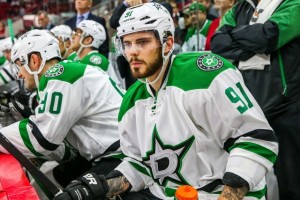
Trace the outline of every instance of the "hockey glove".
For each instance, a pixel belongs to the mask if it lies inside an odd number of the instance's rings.
[[[80,181],[76,180],[72,181],[64,190],[64,193],[54,198],[54,200],[70,199],[73,200],[91,200],[101,198],[105,198],[105,194],[107,193],[108,189],[108,187],[105,176],[101,175],[99,176],[92,172],[88,173],[83,176],[82,176]]]
[[[32,92],[24,91],[23,90],[13,95],[13,96],[10,100],[9,106],[14,113],[18,113],[24,118],[29,118],[30,115],[34,115],[34,110],[36,107],[38,103],[37,102],[37,94],[36,92]]]
[[[60,194],[59,195],[54,197],[53,200],[72,200],[70,196],[67,192],[64,192]]]
[[[14,99],[9,103],[9,106],[13,113],[14,112],[18,113],[24,118],[29,118],[30,115],[34,115],[33,114],[30,108],[29,107],[22,104],[18,101]]]

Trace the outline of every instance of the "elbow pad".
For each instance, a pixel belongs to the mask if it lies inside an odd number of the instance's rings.
[[[235,174],[230,172],[226,172],[223,177],[223,184],[229,186],[237,188],[237,187],[241,187],[246,186],[249,190],[249,186],[248,182],[239,176]]]

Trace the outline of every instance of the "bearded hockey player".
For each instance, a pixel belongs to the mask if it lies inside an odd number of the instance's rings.
[[[166,9],[157,3],[148,3],[127,9],[120,19],[120,26],[117,33],[119,45],[123,54],[130,64],[132,74],[139,79],[125,94],[118,117],[121,137],[121,147],[126,157],[119,166],[105,178],[92,173],[85,174],[79,181],[68,186],[63,194],[56,198],[86,199],[117,196],[121,194],[122,199],[148,200],[153,199],[174,199],[175,190],[181,185],[190,185],[198,190],[199,200],[242,200],[265,199],[266,188],[265,181],[265,173],[271,169],[276,159],[278,151],[277,142],[273,132],[256,101],[245,86],[241,74],[230,62],[214,54],[204,52],[200,53],[191,53],[172,56],[174,45],[174,25],[171,17]],[[95,180],[94,184],[90,184],[89,180]]]

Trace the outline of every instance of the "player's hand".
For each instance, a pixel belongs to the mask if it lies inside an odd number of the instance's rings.
[[[30,115],[34,115],[34,110],[36,106],[37,102],[36,100],[37,96],[37,93],[35,92],[29,93],[31,92],[23,91],[19,91],[18,93],[14,94],[12,98],[10,98],[10,101],[9,106],[12,114],[17,116],[17,114],[21,115],[24,118],[29,118]]]
[[[53,200],[72,200],[70,196],[67,192],[64,192],[62,193],[57,196],[55,196]]]
[[[233,187],[226,185],[225,184],[222,192],[218,198],[217,200],[242,200],[247,192],[249,191],[248,186],[234,187]]]
[[[9,104],[9,106],[12,111],[12,112],[16,112],[20,114],[23,118],[29,118],[30,115],[33,115],[33,113],[32,113],[30,108],[27,106],[22,104],[18,101],[14,99],[13,98]]]
[[[76,180],[72,181],[64,190],[64,192],[56,197],[54,197],[54,200],[61,200],[65,199],[76,200],[90,200],[102,198],[106,198],[105,197],[106,192],[107,194],[108,188],[107,182],[105,176],[101,175],[99,176],[94,173],[88,173],[83,176],[82,176],[80,181]]]

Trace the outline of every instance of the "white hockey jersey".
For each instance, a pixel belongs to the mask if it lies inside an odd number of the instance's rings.
[[[15,80],[17,74],[17,70],[16,69],[10,62],[6,60],[4,64],[0,66],[0,86],[4,85],[14,80]]]
[[[35,110],[35,115],[0,130],[22,153],[29,157],[45,157],[57,160],[66,159],[70,152],[63,142],[66,139],[73,147],[77,149],[82,156],[89,160],[99,157],[113,144],[119,139],[117,117],[122,99],[123,93],[108,76],[108,75],[98,68],[76,62],[71,62],[67,61],[58,63],[50,68],[41,78],[38,91],[39,99],[39,105]],[[0,151],[6,152],[1,146]]]
[[[241,177],[249,183],[250,190],[244,199],[264,199],[266,188],[264,177],[267,170],[271,169],[278,152],[277,142],[273,132],[260,108],[244,84],[241,74],[230,62],[214,54],[206,53],[191,53],[178,55],[173,61],[167,76],[157,94],[153,94],[149,85],[138,82],[128,90],[124,97],[119,115],[119,123],[121,134],[121,148],[127,157],[116,169],[123,173],[132,185],[132,190],[137,191],[148,186],[154,195],[162,199],[173,199],[176,188],[180,185],[188,184],[198,189],[199,193],[199,199],[216,200],[222,189],[222,179],[225,172],[231,172]]]

